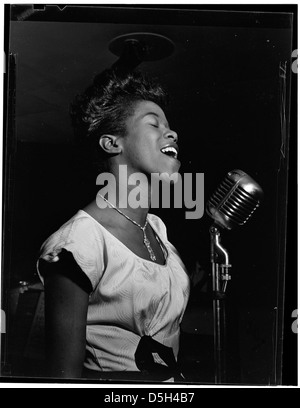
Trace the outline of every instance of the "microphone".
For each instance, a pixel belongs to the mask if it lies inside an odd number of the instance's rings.
[[[209,216],[220,226],[229,230],[237,226],[240,226],[245,224],[259,206],[263,196],[263,190],[251,177],[241,170],[236,169],[227,173],[225,178],[214,193],[207,202],[206,211]]]

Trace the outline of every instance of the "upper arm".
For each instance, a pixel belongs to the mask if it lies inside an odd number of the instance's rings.
[[[46,338],[46,354],[50,371],[49,374],[53,377],[75,378],[81,376],[82,369],[85,356],[86,340],[86,328],[89,297],[88,283],[85,279],[84,273],[77,270],[78,266],[75,261],[66,263],[64,256],[59,262],[50,264],[42,263],[41,267],[44,276],[45,296],[45,316]]]

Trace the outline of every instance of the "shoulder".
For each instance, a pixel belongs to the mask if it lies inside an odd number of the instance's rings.
[[[101,278],[105,265],[105,251],[106,245],[100,224],[81,209],[75,216],[63,225],[60,229],[50,236],[42,246],[39,257],[38,264],[38,272],[39,270],[39,260],[43,260],[50,263],[55,263],[59,261],[64,250],[71,253],[77,264],[90,280],[94,289]]]
[[[74,247],[84,247],[92,249],[98,243],[103,241],[102,230],[96,220],[83,211],[81,209],[78,213],[64,224],[46,240],[42,246],[41,251],[42,254],[54,253],[58,253],[61,249],[71,245]]]

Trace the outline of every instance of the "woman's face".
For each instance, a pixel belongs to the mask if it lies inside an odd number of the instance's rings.
[[[128,172],[141,172],[148,176],[154,173],[166,173],[170,175],[179,171],[180,163],[177,157],[179,152],[177,143],[178,139],[177,133],[171,130],[163,110],[158,105],[150,101],[142,101],[137,103],[133,114],[126,121],[127,134],[122,141],[122,162],[128,165]]]

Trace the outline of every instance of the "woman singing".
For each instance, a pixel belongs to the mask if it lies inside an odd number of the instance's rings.
[[[178,136],[170,127],[164,112],[166,95],[161,86],[137,72],[118,76],[112,71],[106,71],[72,104],[72,123],[85,134],[86,141],[93,150],[93,160],[103,169],[114,176],[115,184],[113,200],[100,192],[92,203],[81,209],[43,244],[38,264],[38,269],[45,288],[46,352],[50,377],[63,378],[109,378],[165,381],[182,378],[176,361],[179,349],[180,325],[188,301],[190,282],[185,269],[175,249],[168,239],[165,225],[160,218],[149,213],[151,190],[151,175],[164,173],[170,175],[178,172],[180,165],[178,158]],[[128,178],[137,172],[146,176],[140,188],[149,194],[148,206],[141,207],[121,206],[120,202],[128,202],[128,196],[134,187],[119,185],[125,182],[118,171],[125,166]]]

